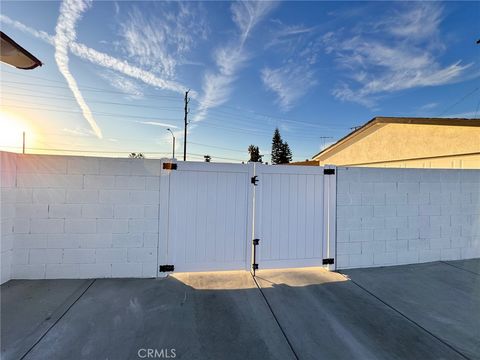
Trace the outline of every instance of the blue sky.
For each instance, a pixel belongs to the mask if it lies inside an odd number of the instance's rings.
[[[28,122],[37,148],[78,150],[80,155],[95,151],[121,156],[130,151],[141,151],[152,157],[167,156],[171,150],[171,136],[165,129],[170,126],[177,136],[177,155],[181,155],[183,132],[183,98],[185,90],[191,89],[189,146],[190,160],[201,160],[204,154],[210,154],[214,161],[237,161],[249,159],[245,149],[251,144],[258,145],[268,162],[273,130],[278,126],[284,139],[290,144],[295,160],[303,160],[375,116],[443,116],[474,117],[480,103],[479,76],[480,45],[474,43],[480,36],[480,3],[473,2],[112,2],[67,1],[63,2],[3,2],[0,21],[2,30],[42,60],[45,66],[26,73],[1,64],[2,109]]]

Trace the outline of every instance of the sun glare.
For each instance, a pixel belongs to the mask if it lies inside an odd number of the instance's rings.
[[[6,151],[18,152],[22,150],[22,133],[26,132],[26,147],[29,148],[34,147],[34,132],[28,122],[13,114],[2,110],[0,113],[0,148]]]

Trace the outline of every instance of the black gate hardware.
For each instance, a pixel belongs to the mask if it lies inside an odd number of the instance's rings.
[[[253,250],[253,262],[252,264],[253,276],[255,276],[255,271],[258,270],[258,263],[256,263],[256,248],[259,244],[260,239],[254,239],[252,240]]]
[[[328,169],[324,169],[324,175],[334,175],[335,173],[335,169],[330,169],[330,168]]]
[[[174,271],[174,265],[160,265],[159,270],[161,272],[170,272]]]
[[[251,178],[251,183],[255,186],[257,186],[257,184],[259,180],[258,181],[258,176],[256,175],[252,177]]]
[[[177,170],[177,164],[175,163],[163,163],[163,169],[166,170]]]
[[[327,259],[323,259],[322,262],[323,265],[327,265],[334,264],[334,258],[325,258]]]

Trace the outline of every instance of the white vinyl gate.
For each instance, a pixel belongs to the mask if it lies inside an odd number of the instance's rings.
[[[329,249],[329,239],[332,235],[325,225],[329,224],[330,211],[328,202],[330,195],[331,177],[324,175],[324,168],[311,166],[273,166],[257,164],[255,170],[258,182],[255,188],[254,203],[254,238],[259,239],[257,262],[260,268],[268,268],[321,266],[324,258],[333,258],[334,249]]]
[[[162,174],[160,182],[161,198],[169,199],[160,205],[160,236],[166,239],[164,248],[159,247],[159,265],[173,265],[176,271],[250,270],[253,262],[252,239],[258,239],[256,262],[260,269],[303,266],[321,266],[325,259],[334,257],[335,252],[334,243],[335,226],[334,221],[335,175],[324,175],[324,167],[288,166],[271,166],[259,164],[228,164],[189,162],[181,162],[176,164],[162,163]],[[171,270],[167,266],[158,270]],[[255,175],[255,185],[251,182]]]

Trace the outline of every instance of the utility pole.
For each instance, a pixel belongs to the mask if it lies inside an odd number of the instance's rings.
[[[188,94],[190,90],[188,90],[187,92],[186,90],[184,101],[184,159],[182,160],[186,161],[186,157],[187,141],[187,136],[188,116],[188,105],[189,101]]]
[[[23,140],[22,145],[23,143],[22,149],[22,153],[25,154],[25,131],[23,131]]]

